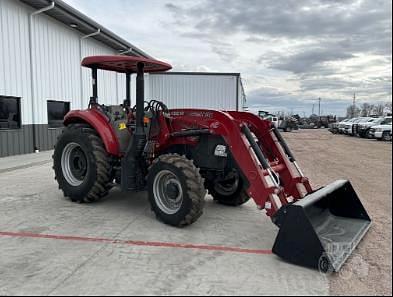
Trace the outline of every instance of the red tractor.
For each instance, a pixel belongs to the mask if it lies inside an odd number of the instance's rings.
[[[167,224],[175,226],[184,226],[192,224],[202,215],[207,191],[219,203],[232,206],[240,206],[252,198],[260,210],[265,210],[280,230],[273,249],[274,253],[291,263],[327,270],[338,271],[369,229],[371,221],[350,183],[346,181],[339,181],[315,191],[299,167],[294,156],[278,130],[270,123],[250,113],[242,112],[190,109],[179,109],[169,110],[163,102],[153,100],[145,103],[144,88],[144,73],[166,71],[172,69],[170,65],[159,61],[137,57],[119,56],[96,56],[83,59],[82,65],[92,69],[93,94],[87,110],[70,111],[64,119],[65,128],[56,145],[54,155],[54,168],[57,181],[65,196],[76,202],[95,202],[105,197],[114,185],[119,184],[123,191],[147,191],[151,206],[158,219]],[[106,106],[98,104],[97,73],[98,69],[126,74],[126,98],[122,106]],[[137,73],[136,106],[131,106],[130,77]]]

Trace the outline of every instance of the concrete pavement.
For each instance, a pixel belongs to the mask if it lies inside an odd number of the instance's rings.
[[[239,208],[230,208],[218,205],[208,197],[205,213],[196,224],[183,229],[172,228],[157,221],[151,212],[145,193],[133,194],[122,194],[115,188],[105,201],[90,205],[72,203],[63,197],[54,180],[49,153],[32,163],[29,156],[12,157],[20,161],[0,159],[0,204],[0,295],[213,295],[327,295],[329,291],[327,278],[316,271],[287,264],[271,254],[265,254],[234,252],[230,250],[186,249],[182,245],[200,245],[269,251],[273,244],[277,230],[264,213],[257,210],[253,202]],[[135,245],[128,241],[142,241],[147,244]],[[5,236],[4,232],[10,232],[15,235]]]
[[[22,155],[0,158],[0,173],[2,173],[20,169],[22,169],[34,166],[46,164],[51,162],[51,157],[54,151],[46,151],[44,152]]]

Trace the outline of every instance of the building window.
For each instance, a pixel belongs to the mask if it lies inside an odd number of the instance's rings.
[[[21,126],[21,119],[20,102],[20,98],[5,96],[1,96],[0,94],[0,129],[19,129]]]
[[[51,128],[58,128],[63,127],[63,123],[65,115],[70,111],[70,103],[68,102],[54,101],[48,101],[47,103],[48,117],[48,127]]]

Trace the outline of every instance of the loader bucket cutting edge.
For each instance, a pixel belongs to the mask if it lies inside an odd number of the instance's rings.
[[[295,203],[287,206],[280,212],[279,225],[280,229],[273,248],[273,253],[291,263],[303,266],[319,269],[324,272],[338,272],[342,266],[368,231],[371,225],[371,220],[363,206],[349,181],[337,181],[309,195]]]

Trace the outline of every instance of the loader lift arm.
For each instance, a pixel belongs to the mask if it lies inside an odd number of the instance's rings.
[[[248,195],[253,198],[255,202],[260,209],[266,209],[268,215],[273,217],[282,205],[286,205],[290,202],[299,200],[306,194],[311,193],[312,189],[307,178],[295,175],[292,165],[285,153],[281,143],[276,137],[270,122],[262,120],[252,114],[239,112],[227,112],[211,111],[207,114],[202,110],[171,110],[171,115],[175,130],[179,130],[181,127],[176,127],[176,123],[181,122],[185,125],[193,126],[197,123],[199,127],[207,127],[210,134],[223,137],[229,148],[234,159],[241,169],[243,174],[247,179],[249,186],[247,190]],[[167,146],[171,146],[183,140],[177,138],[174,139],[170,137],[179,131],[167,134]],[[301,187],[305,188],[304,189],[302,194]],[[165,142],[160,139],[160,143]]]
[[[199,110],[171,110],[171,131],[165,133],[159,141],[169,146],[184,143],[184,139],[171,137],[171,133],[182,130],[185,126],[209,129],[210,134],[223,137],[229,148],[233,157],[247,180],[247,194],[253,198],[259,209],[265,209],[267,214],[280,229],[277,239],[273,248],[273,252],[288,261],[296,264],[320,269],[324,271],[338,271],[367,232],[371,225],[371,220],[351,185],[348,181],[338,181],[321,189],[316,191],[311,187],[309,179],[305,177],[296,160],[280,133],[275,129],[269,121],[265,121],[252,114],[243,112],[226,112]]]

